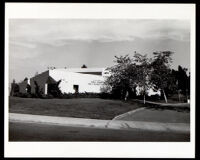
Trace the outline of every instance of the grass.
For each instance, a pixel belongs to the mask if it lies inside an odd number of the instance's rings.
[[[66,99],[45,99],[25,98],[13,97],[9,97],[9,112],[14,113],[32,114],[39,115],[57,116],[68,117],[85,118],[98,119],[102,119],[109,120],[120,114],[136,109],[140,107],[143,107],[143,104],[136,102],[125,102],[118,100],[108,100],[97,98],[88,98]]]

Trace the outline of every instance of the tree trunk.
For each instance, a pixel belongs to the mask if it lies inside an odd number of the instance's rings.
[[[178,91],[178,95],[179,101],[180,103],[180,91]]]
[[[144,105],[146,102],[145,97],[146,91],[146,87],[144,83]]]
[[[168,103],[167,100],[167,98],[164,90],[163,88],[164,99],[165,97],[165,102]]]
[[[188,93],[187,95],[188,90],[186,88],[186,101],[188,104]]]

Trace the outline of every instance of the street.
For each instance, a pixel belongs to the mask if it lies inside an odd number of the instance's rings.
[[[58,125],[46,124],[34,123],[14,122],[10,122],[9,125],[9,141],[108,141],[132,141],[137,142],[141,141],[146,142],[150,141],[161,142],[167,142],[171,141],[176,142],[189,142],[190,140],[190,134],[182,133],[170,132],[150,131],[137,129],[127,130],[104,129],[95,128],[77,127],[62,126]]]

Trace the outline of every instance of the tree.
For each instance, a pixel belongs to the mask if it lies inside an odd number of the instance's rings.
[[[34,76],[37,76],[38,74],[37,70]]]
[[[188,87],[189,89],[188,82],[189,76],[187,76],[187,69],[182,67],[179,65],[178,68],[178,88],[179,88],[185,96],[187,93]]]
[[[148,58],[147,55],[142,55],[138,53],[135,52],[133,58],[130,58],[129,55],[121,56],[117,57],[116,55],[115,58],[115,65],[109,68],[108,70],[109,70],[111,74],[104,83],[111,87],[112,93],[118,97],[120,96],[123,97],[125,93],[135,91],[136,93],[136,87],[140,87],[141,91],[142,89],[142,94],[144,98],[144,104],[145,102],[145,97],[148,89],[152,88],[155,90],[161,90],[164,96],[166,102],[167,104],[167,96],[165,90],[169,91],[170,90],[174,90],[175,86],[175,79],[172,75],[172,71],[170,68],[170,63],[172,62],[172,58],[171,57],[173,53],[170,51],[164,51],[160,52],[155,52],[153,53],[154,57],[152,58]]]
[[[177,90],[179,98],[179,102],[180,100],[180,94],[181,94],[185,95],[187,99],[188,99],[190,87],[190,76],[187,75],[187,70],[188,70],[187,68],[183,68],[183,67],[179,65],[178,68],[178,70],[173,72],[175,72],[176,81],[177,85]]]
[[[134,58],[134,62],[136,62],[137,66],[136,73],[137,71],[136,79],[135,79],[137,86],[141,88],[142,89],[142,93],[144,98],[144,105],[145,103],[145,95],[147,94],[147,90],[151,88],[152,87],[151,78],[151,59],[147,58],[147,55],[142,55],[138,53],[135,52]]]
[[[13,82],[11,84],[11,90],[10,95],[13,96],[17,93],[19,93],[19,86],[15,81],[15,79],[13,79]]]
[[[81,68],[87,68],[87,67],[84,63]]]
[[[163,51],[159,52],[154,52],[153,55],[154,55],[152,63],[151,62],[152,68],[152,74],[151,79],[152,83],[156,85],[158,89],[159,87],[163,93],[166,104],[167,102],[167,97],[165,91],[169,83],[171,70],[170,67],[170,63],[172,62],[172,58],[171,57],[173,53],[174,52],[168,51]]]
[[[61,82],[61,80],[60,80],[57,82],[48,84],[48,94],[52,95],[54,97],[60,97],[62,94],[61,89],[60,91],[59,85]]]
[[[25,77],[24,81],[28,81],[28,79],[29,78]]]
[[[127,92],[131,93],[135,87],[136,83],[135,85],[136,71],[136,66],[132,59],[128,56],[130,55],[127,55],[123,56],[119,56],[121,57],[116,56],[114,61],[115,65],[107,69],[110,71],[111,75],[112,76],[109,76],[105,82],[105,86],[106,85],[110,86],[112,94],[113,96],[114,94],[114,98],[123,98],[126,93]]]
[[[176,94],[178,89],[178,85],[177,80],[178,71],[177,71],[173,69],[172,68],[170,75],[169,73],[167,88],[166,87],[166,92],[170,94]]]

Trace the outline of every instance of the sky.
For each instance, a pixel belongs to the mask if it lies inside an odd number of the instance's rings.
[[[171,67],[177,69],[178,65],[188,68],[190,68],[190,25],[189,21],[185,20],[139,19],[69,19],[9,19],[9,83],[14,79],[18,82],[22,80],[26,77],[30,78],[34,76],[36,72],[40,73],[48,69],[46,67],[52,67],[60,68],[64,67],[73,68],[80,68],[84,63],[89,68],[97,67],[100,68],[105,68],[113,65],[114,56],[124,55],[128,54],[133,57],[135,51],[142,54],[147,54],[150,58],[153,52],[158,51],[166,51],[166,50],[174,52],[172,57],[173,61]]]

